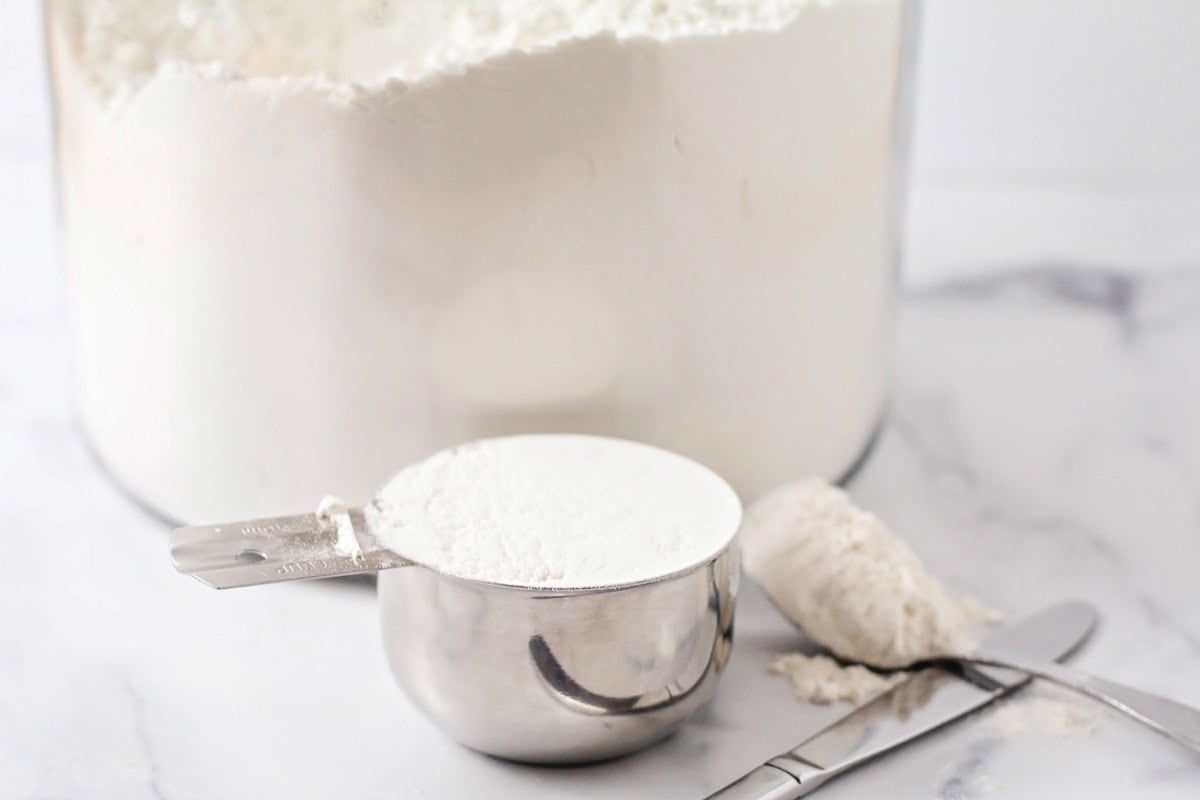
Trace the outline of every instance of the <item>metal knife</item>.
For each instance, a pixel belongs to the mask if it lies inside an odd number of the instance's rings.
[[[960,675],[932,666],[916,672],[895,687],[863,705],[786,753],[776,756],[710,796],[708,800],[790,800],[804,796],[832,778],[958,718],[1027,683],[1031,678],[1023,673],[989,667],[969,669]],[[1063,602],[1019,623],[997,631],[985,640],[989,651],[1035,660],[1060,660],[1076,649],[1092,631],[1099,617],[1094,607],[1082,602]]]

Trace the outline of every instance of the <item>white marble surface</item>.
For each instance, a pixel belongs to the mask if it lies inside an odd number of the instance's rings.
[[[506,764],[464,751],[430,727],[394,688],[384,664],[370,589],[342,583],[291,585],[217,593],[171,571],[164,527],[115,490],[91,459],[73,424],[56,272],[48,268],[51,238],[40,210],[48,203],[42,171],[12,168],[3,173],[15,190],[0,200],[0,483],[0,798],[52,798],[699,797],[836,718],[845,708],[813,708],[792,699],[783,680],[765,673],[767,660],[799,640],[751,588],[742,596],[734,657],[715,703],[674,738],[642,755],[586,769],[542,769]],[[898,338],[893,403],[879,446],[850,488],[908,537],[937,573],[1015,617],[1067,596],[1090,599],[1102,609],[1105,623],[1076,662],[1085,668],[1199,705],[1200,693],[1200,272],[1149,275],[1036,265],[955,280],[910,296]],[[1107,718],[1090,737],[999,739],[984,712],[825,787],[823,796],[913,798],[1196,797],[1200,790],[1200,758],[1128,722]]]

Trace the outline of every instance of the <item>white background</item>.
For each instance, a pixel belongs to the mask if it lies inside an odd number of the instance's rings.
[[[1033,262],[1076,263],[1130,269],[1162,269],[1200,261],[1200,3],[1195,0],[925,0],[923,11],[906,271],[910,283],[925,283],[964,270]],[[40,5],[32,0],[0,0],[0,235],[23,238],[45,226],[51,201],[45,189],[49,160],[48,115],[40,30]],[[10,240],[0,246],[5,269],[38,253]]]

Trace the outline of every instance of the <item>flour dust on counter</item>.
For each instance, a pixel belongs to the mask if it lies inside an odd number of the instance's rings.
[[[867,697],[883,691],[896,685],[907,677],[902,671],[888,674],[879,673],[857,664],[843,665],[826,655],[810,655],[802,653],[793,653],[777,657],[771,663],[769,669],[771,673],[787,676],[797,697],[810,703],[825,704],[839,701],[860,702]]]
[[[1005,739],[1038,738],[1067,739],[1089,737],[1114,714],[1096,701],[1053,686],[1038,684],[1014,696],[1003,700],[982,715],[985,731]]]

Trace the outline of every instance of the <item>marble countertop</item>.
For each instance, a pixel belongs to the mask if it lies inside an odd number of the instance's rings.
[[[504,763],[463,750],[430,726],[393,686],[384,661],[371,588],[342,582],[285,585],[217,594],[174,573],[167,559],[166,528],[113,487],[90,457],[73,424],[57,282],[49,270],[12,270],[0,295],[0,530],[0,798],[236,798],[559,797],[698,798],[837,718],[847,707],[810,707],[792,698],[785,681],[765,671],[771,656],[795,648],[799,638],[750,586],[739,607],[735,651],[716,701],[677,735],[640,755],[592,767],[547,769]],[[970,592],[1015,618],[1067,596],[1088,599],[1101,609],[1104,623],[1074,663],[1086,669],[1200,705],[1200,311],[1200,273],[1181,272],[1147,276],[1045,265],[976,275],[910,293],[898,337],[892,403],[878,446],[849,486],[859,502],[887,519],[952,587]],[[953,798],[1196,797],[1200,792],[1200,758],[1133,723],[1103,715],[1086,735],[1005,734],[986,710],[825,786],[821,797]],[[1011,703],[1042,695],[1061,705],[1061,697],[1035,687]]]

